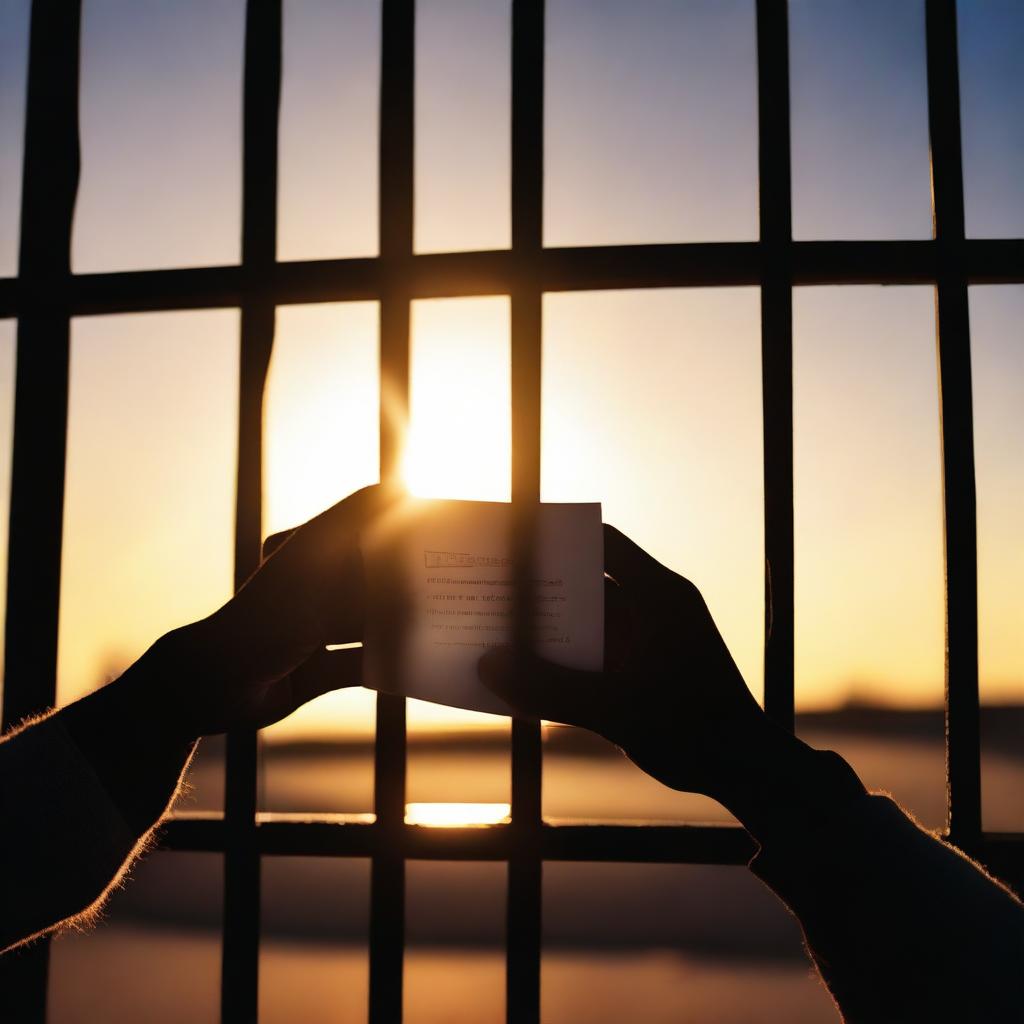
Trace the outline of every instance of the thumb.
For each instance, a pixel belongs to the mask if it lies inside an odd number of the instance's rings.
[[[292,697],[297,707],[321,695],[341,688],[360,685],[362,681],[362,658],[363,652],[361,648],[332,651],[320,648],[293,671],[290,677]]]
[[[486,652],[478,662],[478,674],[483,684],[508,704],[518,716],[549,720],[601,731],[608,702],[610,683],[605,674],[569,668],[541,658],[532,652],[517,652],[513,647],[499,647]]]

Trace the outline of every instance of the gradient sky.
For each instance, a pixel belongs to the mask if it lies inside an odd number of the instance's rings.
[[[941,700],[943,648],[941,489],[933,292],[927,288],[799,288],[794,298],[794,422],[798,702],[815,707],[858,696],[916,705]],[[752,690],[761,693],[763,620],[759,295],[755,288],[549,295],[544,302],[543,495],[546,500],[602,500],[606,517],[700,586]],[[117,672],[163,631],[211,610],[230,593],[238,313],[226,310],[79,319],[73,327],[58,696],[67,701]],[[757,231],[755,30],[752,0],[548,0],[545,241],[553,245],[754,239]],[[85,0],[82,42],[82,171],[72,258],[76,272],[233,263],[239,257],[243,2]],[[797,238],[928,238],[931,228],[922,0],[791,0],[794,232]],[[379,4],[373,0],[286,0],[281,127],[279,258],[291,260],[376,254]],[[509,0],[421,0],[418,7],[415,248],[419,251],[497,248],[509,245]],[[354,302],[282,309],[267,395],[265,533],[296,523],[378,475],[378,307]],[[1024,698],[1024,539],[1024,285],[971,289],[979,510],[980,650],[983,691],[991,700]],[[409,480],[419,491],[485,498],[508,497],[509,300],[499,297],[415,303]],[[967,222],[974,236],[1024,235],[1024,7],[1010,0],[960,4]],[[0,275],[15,274],[28,0],[0,0]],[[369,728],[371,697],[352,691],[306,709],[286,729]],[[13,324],[0,323],[0,514],[6,517],[14,343]],[[470,722],[471,718],[417,706],[413,720]],[[447,441],[472,422],[469,453]],[[453,373],[472,379],[473,388],[446,388]]]

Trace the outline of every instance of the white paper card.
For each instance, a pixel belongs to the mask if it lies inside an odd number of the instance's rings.
[[[506,503],[413,500],[363,543],[367,585],[367,619],[364,637],[364,686],[471,710],[508,714],[509,708],[478,681],[477,663],[486,649],[511,643],[516,586],[513,561],[512,506]],[[542,504],[537,506],[533,579],[530,587],[536,652],[541,656],[571,667],[598,671],[603,663],[603,543],[600,504]]]

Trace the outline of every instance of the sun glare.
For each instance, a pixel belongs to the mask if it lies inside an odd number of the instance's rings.
[[[405,824],[433,827],[479,827],[505,823],[510,820],[511,807],[509,803],[420,803],[414,802],[406,804]]]
[[[379,479],[378,328],[379,311],[376,302],[289,305],[278,309],[276,334],[265,399],[264,493],[263,514],[265,535],[298,525],[357,489]]]
[[[406,487],[416,497],[506,501],[510,499],[511,436],[509,311],[507,297],[486,297],[466,299],[417,301],[413,304],[412,331],[410,418],[402,469]]]

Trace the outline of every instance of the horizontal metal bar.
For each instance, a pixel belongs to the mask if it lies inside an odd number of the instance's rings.
[[[258,850],[264,855],[369,857],[385,848],[405,859],[505,860],[518,849],[518,836],[511,825],[452,828],[411,825],[386,828],[370,823],[311,818],[306,820],[262,820],[256,826]],[[686,863],[747,863],[755,849],[746,831],[734,826],[700,825],[618,825],[608,824],[554,825],[545,823],[540,828],[539,852],[543,859]],[[222,819],[174,817],[161,827],[160,844],[163,849],[214,852],[222,848],[226,836]]]
[[[402,260],[372,258],[276,263],[264,273],[248,273],[240,266],[231,266],[77,275],[52,283],[34,299],[16,278],[0,279],[0,318],[14,317],[41,301],[52,304],[58,291],[68,288],[71,313],[82,315],[239,306],[248,294],[271,295],[277,304],[378,299],[394,280],[400,280],[413,298],[510,293],[529,272],[545,291],[758,285],[765,272],[766,253],[759,242],[738,242],[543,249],[529,269],[511,250],[413,255]],[[936,241],[823,241],[791,242],[790,252],[794,284],[928,284],[937,281],[940,259]],[[1024,283],[1024,239],[968,239],[962,248],[968,283]]]
[[[219,853],[225,850],[227,833],[223,815],[190,814],[173,816],[159,827],[157,837],[159,848],[174,851]]]
[[[509,824],[476,828],[405,825],[395,830],[382,830],[376,823],[313,816],[300,820],[259,820],[256,829],[258,847],[262,855],[370,857],[384,843],[399,843],[399,855],[410,859],[505,860],[515,850],[516,836]],[[753,841],[741,827],[725,825],[604,824],[554,824],[545,822],[541,827],[540,853],[545,860],[729,864],[745,864],[754,853]],[[223,818],[208,815],[173,816],[160,830],[160,848],[180,851],[217,852],[223,849],[225,834]],[[1024,833],[986,833],[966,851],[995,870],[997,866],[1007,874],[1024,872]]]
[[[1024,266],[1024,240],[1014,238],[977,240],[969,239],[964,243],[965,271],[968,283],[1008,284],[1022,282],[1021,271]],[[951,248],[956,249],[955,242]]]

